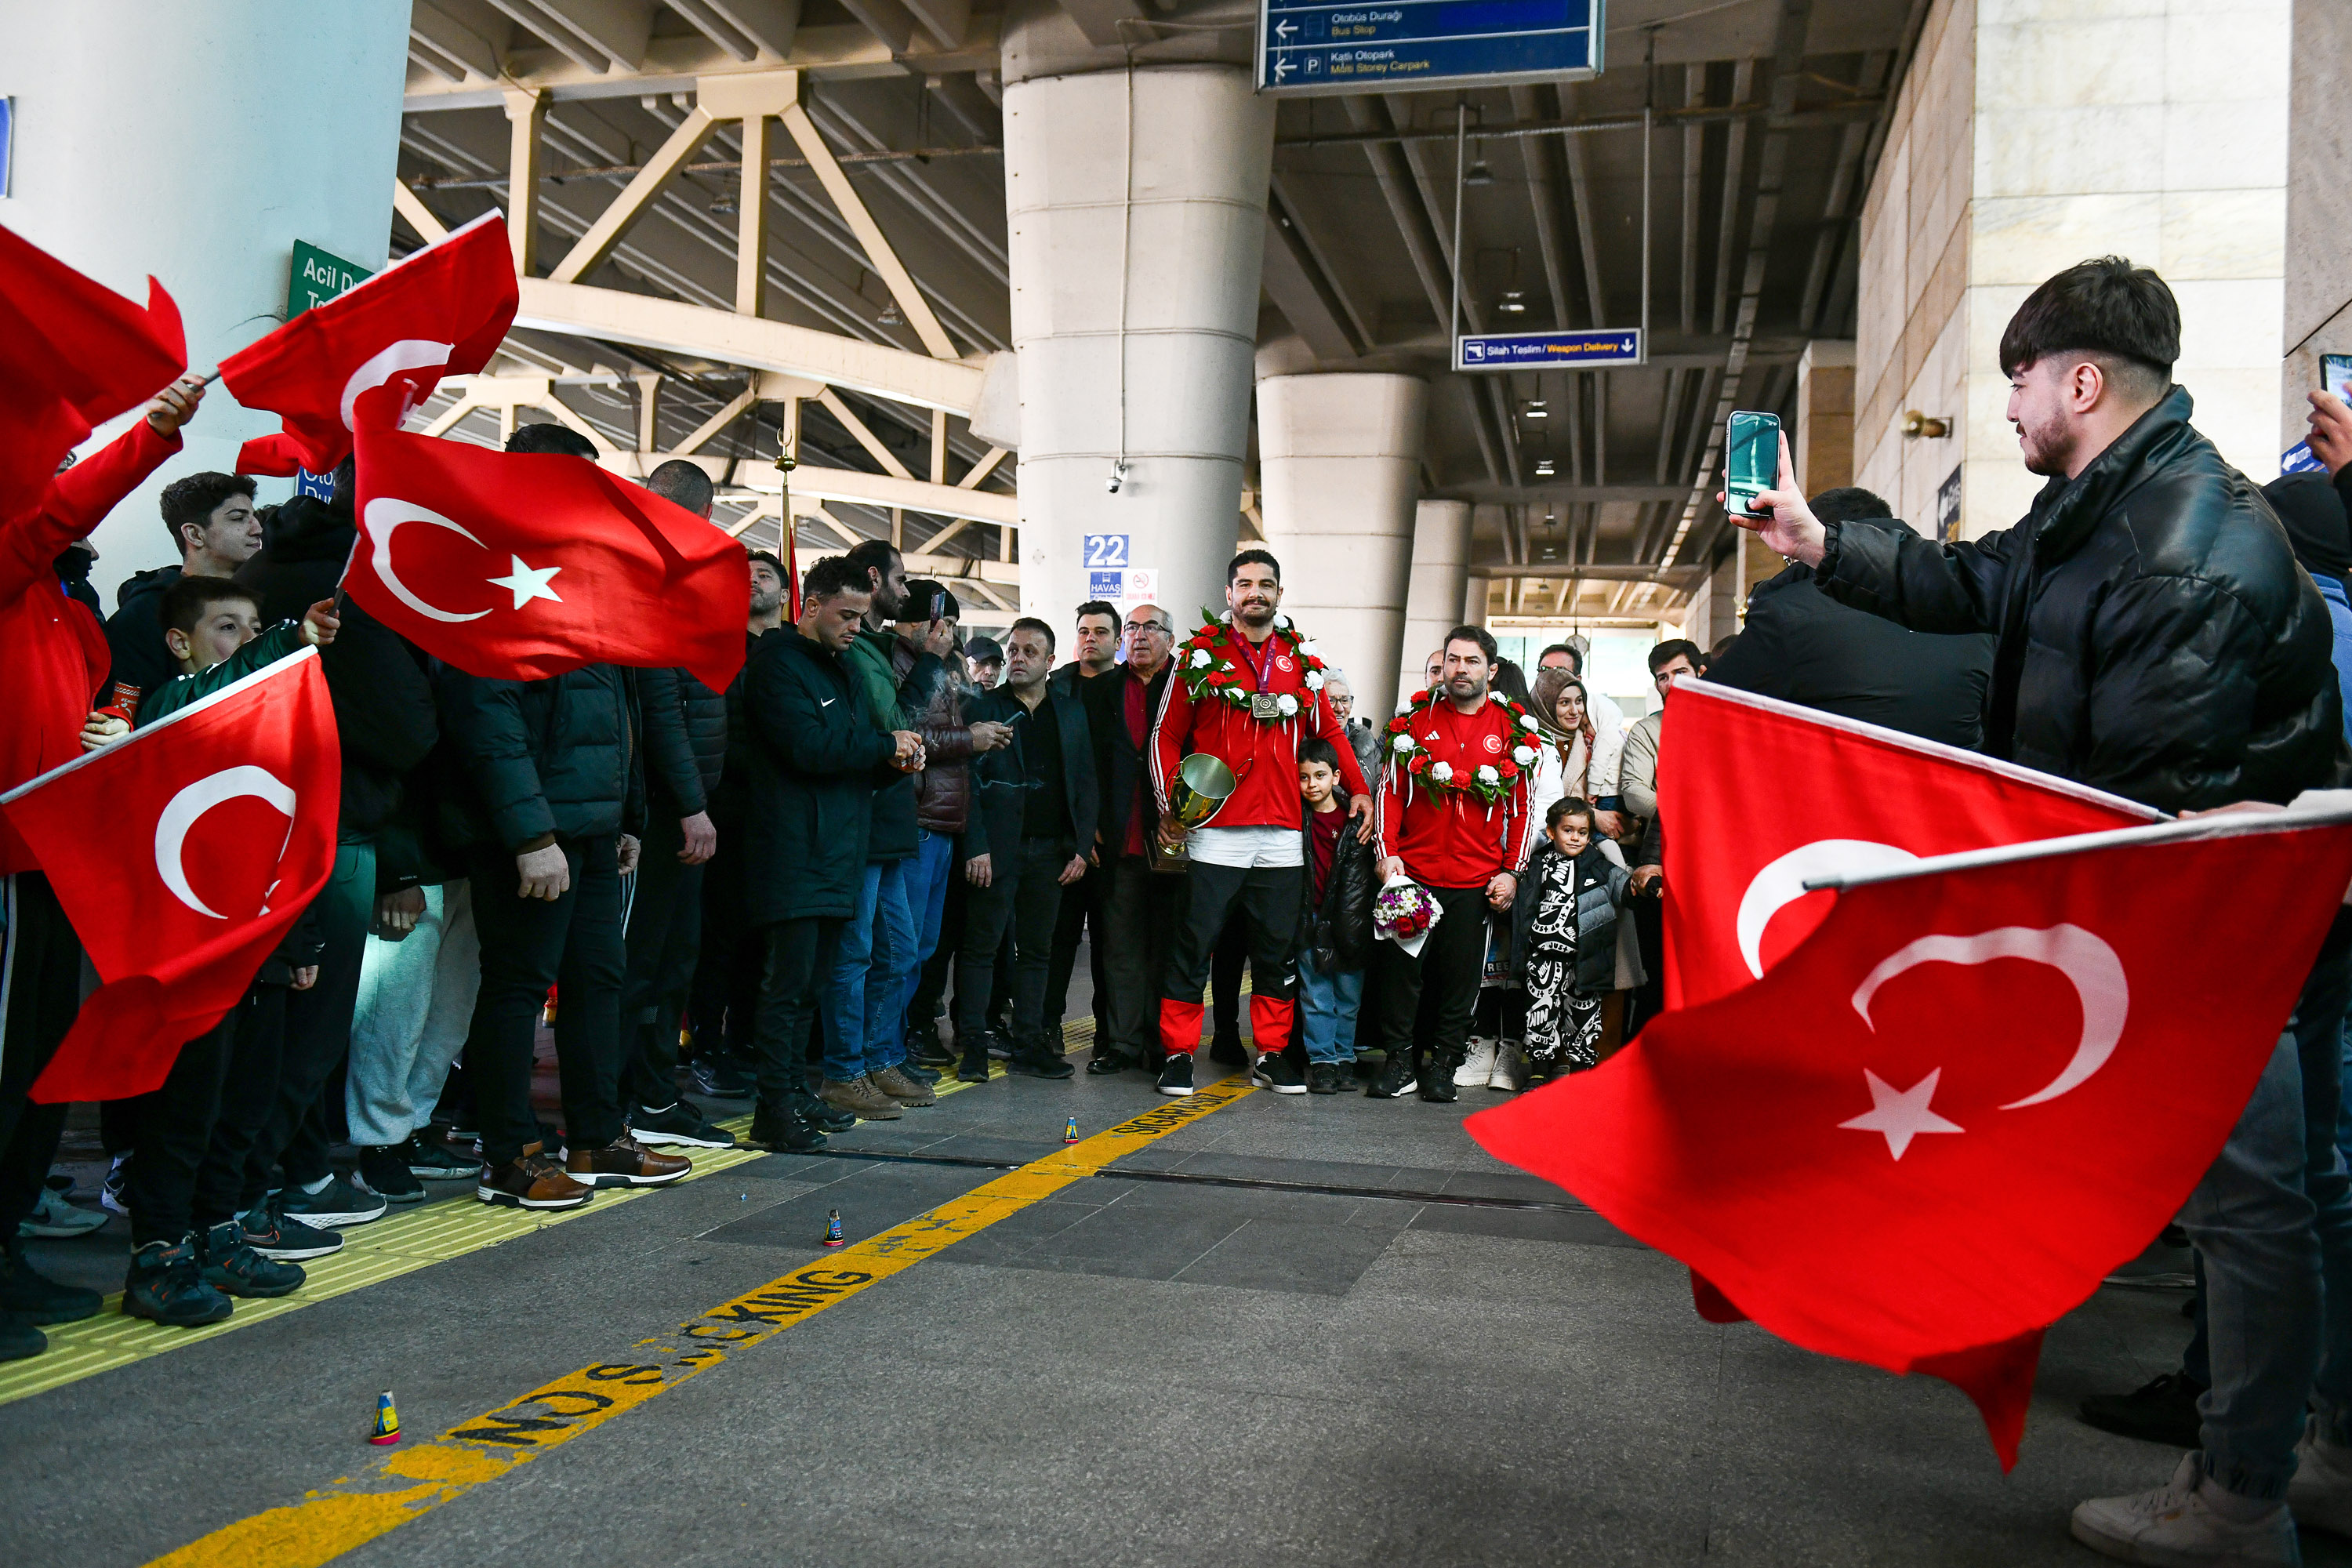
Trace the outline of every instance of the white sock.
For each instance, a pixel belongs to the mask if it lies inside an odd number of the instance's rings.
[[[312,1183],[301,1184],[300,1190],[307,1194],[315,1194],[323,1191],[331,1183],[332,1179],[331,1175],[320,1178]]]

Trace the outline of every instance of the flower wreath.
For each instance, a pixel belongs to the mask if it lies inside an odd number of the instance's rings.
[[[1251,710],[1252,687],[1244,684],[1240,665],[1218,646],[1229,626],[1229,618],[1204,613],[1205,623],[1177,651],[1177,668],[1194,703],[1217,700],[1247,712]],[[1297,656],[1304,668],[1303,685],[1312,692],[1323,689],[1326,667],[1317,653],[1315,642],[1300,637],[1287,616],[1276,615],[1270,637]],[[1280,693],[1277,698],[1278,715],[1260,722],[1284,722],[1298,715],[1302,704],[1296,693]]]
[[[1489,691],[1489,700],[1504,707],[1509,717],[1513,743],[1507,754],[1495,763],[1479,764],[1466,782],[1456,777],[1452,763],[1433,757],[1412,732],[1420,716],[1431,710],[1439,694],[1433,689],[1417,692],[1405,710],[1389,722],[1385,744],[1391,765],[1402,769],[1409,780],[1441,794],[1451,791],[1474,795],[1491,806],[1505,797],[1537,762],[1538,721],[1521,705],[1500,691]]]

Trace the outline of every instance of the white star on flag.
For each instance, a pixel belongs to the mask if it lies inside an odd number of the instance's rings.
[[[1966,1130],[1932,1111],[1930,1105],[1940,1074],[1940,1068],[1934,1069],[1910,1089],[1899,1091],[1867,1069],[1864,1072],[1874,1104],[1873,1110],[1838,1124],[1841,1128],[1880,1132],[1885,1137],[1891,1156],[1899,1162],[1914,1136],[1923,1133],[1958,1133]]]
[[[561,598],[549,585],[550,580],[563,568],[558,567],[541,569],[529,568],[517,554],[510,557],[512,571],[509,576],[487,579],[491,584],[509,589],[513,595],[513,608],[519,610],[532,599],[541,598],[561,603]]]

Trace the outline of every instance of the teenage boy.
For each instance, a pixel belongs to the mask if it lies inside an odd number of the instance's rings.
[[[264,528],[256,508],[254,480],[245,476],[214,472],[185,475],[165,487],[158,500],[163,520],[181,559],[179,564],[139,573],[118,587],[115,614],[106,621],[106,635],[113,664],[111,682],[115,688],[130,687],[128,706],[153,693],[181,674],[181,666],[166,646],[161,607],[163,594],[183,575],[228,578],[262,550]]]
[[[1310,1094],[1353,1092],[1357,1020],[1362,995],[1363,970],[1371,939],[1372,865],[1370,848],[1349,826],[1346,796],[1339,781],[1337,750],[1317,738],[1302,743],[1297,773],[1303,803],[1308,860],[1307,896],[1301,922],[1298,966],[1302,1034],[1308,1060],[1307,1086]]]

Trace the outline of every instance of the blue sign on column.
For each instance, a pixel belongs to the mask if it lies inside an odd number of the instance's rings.
[[[1645,347],[1641,328],[1539,332],[1493,333],[1461,336],[1456,342],[1454,368],[1458,372],[1600,368],[1617,365],[1638,365],[1645,363]]]
[[[1258,89],[1280,93],[1364,92],[1444,85],[1567,79],[1597,75],[1601,68],[1604,0],[1396,0],[1367,5],[1331,4],[1327,0],[1259,0]]]

